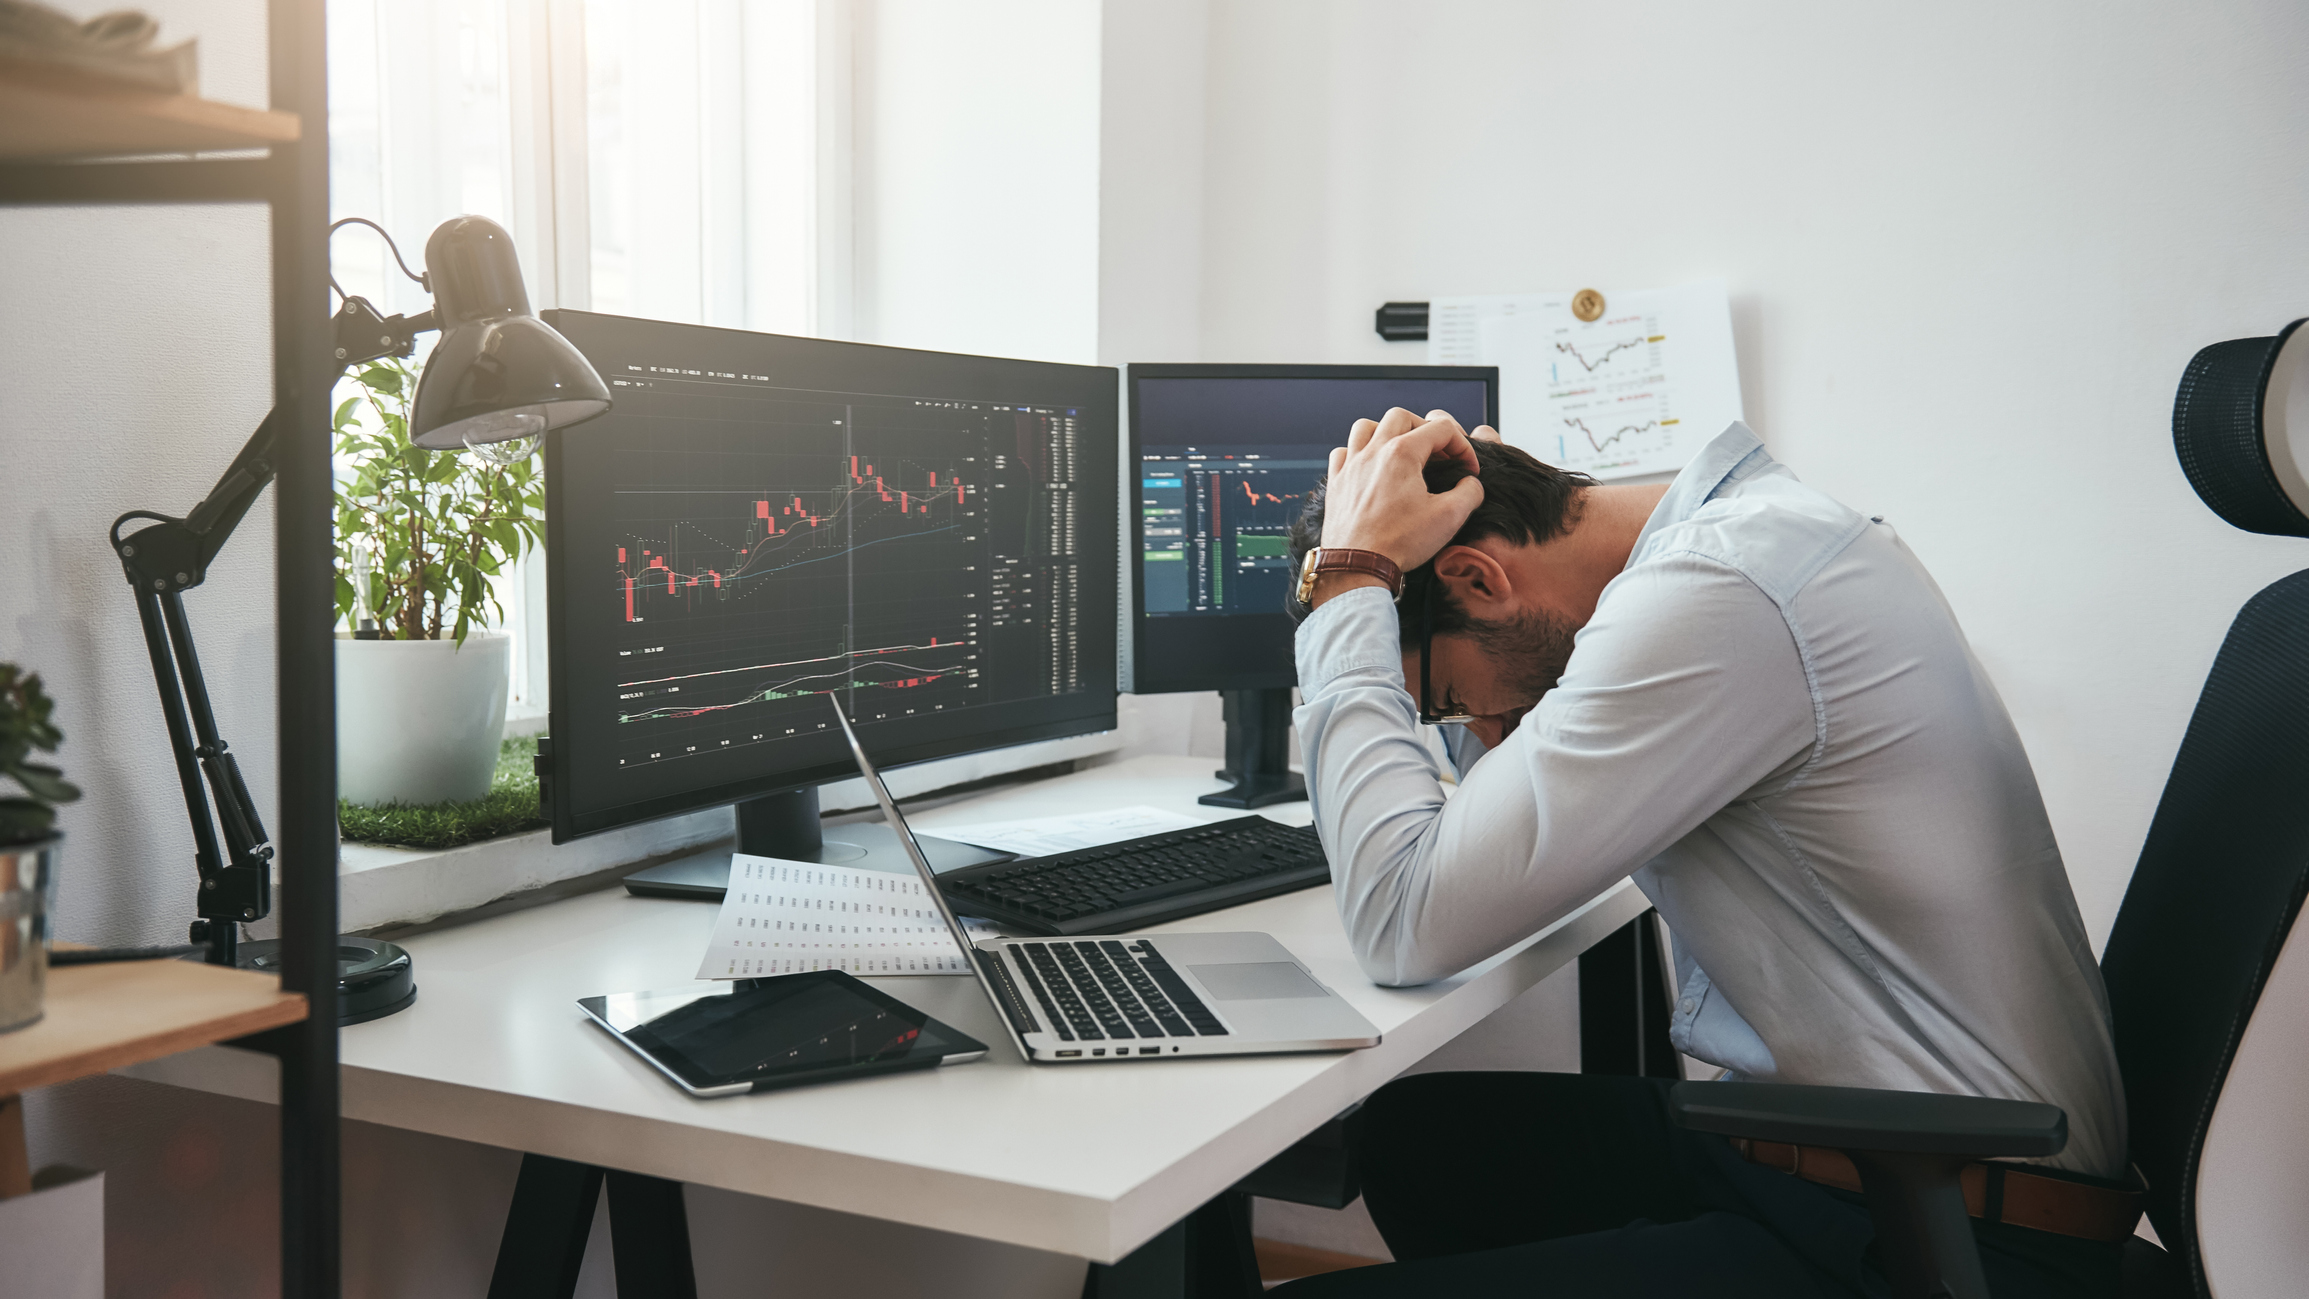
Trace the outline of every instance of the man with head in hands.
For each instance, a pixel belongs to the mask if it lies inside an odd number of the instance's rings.
[[[2029,1168],[2055,1201],[2122,1191],[2126,1121],[2102,983],[2027,758],[2005,708],[1936,586],[1893,529],[1803,485],[1739,423],[1709,442],[1670,484],[1600,486],[1451,421],[1398,410],[1356,424],[1294,534],[1300,741],[1345,928],[1369,977],[1392,986],[1443,979],[1502,951],[1631,876],[1672,930],[1676,984],[1671,1037],[1678,1050],[1744,1078],[2049,1101],[2066,1110],[2071,1138],[2062,1155]],[[1399,1261],[1294,1284],[1304,1295],[1829,1296],[1881,1294],[1864,1200],[1815,1164],[1767,1166],[1763,1151],[1675,1128],[1664,1113],[1665,1080],[1554,1074],[1426,1074],[1385,1087],[1351,1121],[1369,1209]],[[1974,1219],[1991,1288],[2000,1297],[2113,1294],[2119,1244],[2085,1212],[2062,1210],[2055,1231]],[[1458,784],[1450,798],[1420,723],[1445,718]]]

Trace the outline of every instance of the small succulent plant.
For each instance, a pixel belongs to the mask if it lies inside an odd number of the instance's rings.
[[[14,664],[0,663],[0,777],[11,778],[27,792],[21,796],[0,796],[0,845],[18,845],[40,841],[53,833],[55,805],[79,799],[82,791],[65,779],[57,766],[29,760],[34,753],[54,753],[63,737],[51,720],[54,702],[45,692],[38,675],[25,673]]]

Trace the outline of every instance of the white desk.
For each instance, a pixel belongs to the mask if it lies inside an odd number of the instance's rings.
[[[420,997],[407,1011],[342,1033],[344,1117],[1114,1262],[1644,911],[1642,895],[1624,883],[1546,932],[1454,980],[1414,989],[1382,989],[1367,982],[1351,957],[1326,886],[1155,928],[1186,931],[1269,931],[1383,1031],[1382,1044],[1361,1052],[1036,1068],[1020,1060],[973,980],[951,977],[876,980],[895,995],[991,1044],[987,1060],[946,1069],[717,1100],[692,1100],[584,1019],[574,1000],[584,995],[678,985],[693,975],[716,913],[711,905],[600,892],[411,939]],[[916,828],[1146,803],[1217,820],[1232,813],[1192,802],[1219,787],[1209,760],[1149,756],[924,811]],[[131,1076],[273,1102],[275,1061],[246,1050],[213,1046],[129,1070]],[[1310,815],[1304,802],[1267,810],[1276,820],[1304,824]]]

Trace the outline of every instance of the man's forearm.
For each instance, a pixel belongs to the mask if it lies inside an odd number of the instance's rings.
[[[1307,767],[1311,802],[1329,855],[1341,919],[1362,967],[1375,982],[1397,986],[1442,978],[1487,956],[1518,935],[1457,921],[1433,926],[1432,919],[1457,913],[1462,898],[1435,892],[1443,843],[1490,836],[1468,819],[1445,834],[1446,802],[1441,770],[1419,730],[1415,708],[1401,681],[1394,610],[1383,593],[1355,597],[1303,624],[1300,655],[1304,702],[1296,717]],[[1520,873],[1529,855],[1512,844],[1462,844],[1469,857],[1506,855],[1508,870]]]

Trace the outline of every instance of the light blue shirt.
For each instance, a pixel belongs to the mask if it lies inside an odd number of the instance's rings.
[[[1459,738],[1452,749],[1466,767],[1450,800],[1403,683],[1395,608],[1383,589],[1357,589],[1327,601],[1296,634],[1303,705],[1296,713],[1314,809],[1347,931],[1367,974],[1383,985],[1444,978],[1505,949],[1631,875],[1672,929],[1679,985],[1671,1038],[1681,1051],[1757,1080],[1931,1091],[2052,1102],[2067,1111],[2071,1138],[2055,1166],[2113,1178],[2124,1169],[2125,1115],[2103,987],[2028,760],[2008,715],[1939,590],[1893,529],[1804,486],[1737,423],[1706,446],[1668,488],[1577,640],[1562,678],[1495,753]]]

